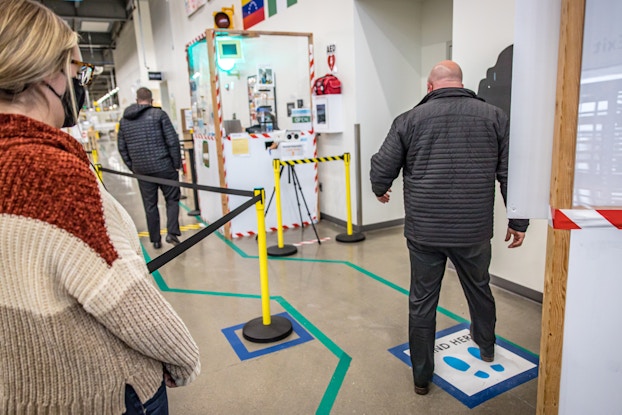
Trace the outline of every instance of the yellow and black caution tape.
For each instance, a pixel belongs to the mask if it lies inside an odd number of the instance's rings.
[[[345,154],[338,156],[328,156],[324,157],[310,158],[291,160],[283,161],[285,160],[279,160],[280,165],[291,165],[311,163],[324,162],[340,160],[344,160]]]
[[[181,232],[192,230],[200,229],[205,227],[206,226],[200,223],[194,223],[196,224],[182,225],[180,227]],[[145,231],[137,233],[139,237],[148,237],[149,235],[150,234],[146,231]],[[167,234],[167,229],[161,229],[160,234],[165,235],[163,234]]]

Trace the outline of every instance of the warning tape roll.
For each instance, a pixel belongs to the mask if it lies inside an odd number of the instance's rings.
[[[573,230],[592,228],[601,228],[622,229],[622,209],[557,209],[551,208],[551,215],[549,223],[554,229]]]

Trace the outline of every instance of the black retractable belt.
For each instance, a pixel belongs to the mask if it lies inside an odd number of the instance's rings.
[[[158,269],[206,237],[244,211],[252,205],[261,200],[262,195],[256,195],[235,209],[200,231],[190,237],[166,252],[147,263],[148,270],[151,273]]]
[[[147,267],[150,273],[152,273],[196,244],[257,202],[261,200],[262,194],[255,195],[253,191],[248,191],[185,183],[173,180],[163,179],[145,175],[135,174],[117,171],[101,167],[98,168],[103,172],[116,174],[150,182],[172,186],[183,187],[234,195],[251,197],[245,202],[208,226],[154,259],[147,263]]]
[[[150,182],[172,186],[189,188],[233,195],[253,197],[255,192],[249,191],[232,189],[188,183],[181,182],[173,180],[158,178],[146,175],[136,174],[123,172],[101,167],[98,168],[103,172],[110,173],[134,178],[145,181]]]

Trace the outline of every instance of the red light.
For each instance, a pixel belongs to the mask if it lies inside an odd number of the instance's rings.
[[[229,15],[224,12],[218,12],[214,14],[214,23],[217,28],[226,29],[230,28],[231,26],[231,21]]]

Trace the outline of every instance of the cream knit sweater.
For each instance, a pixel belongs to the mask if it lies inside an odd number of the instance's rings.
[[[124,390],[126,384],[131,384],[143,402],[152,397],[162,382],[164,369],[168,371],[180,386],[190,383],[200,372],[198,348],[182,321],[154,286],[143,259],[135,227],[126,211],[100,186],[79,143],[67,134],[24,116],[0,114],[0,322],[2,330],[0,337],[0,414],[121,414],[124,410]]]

